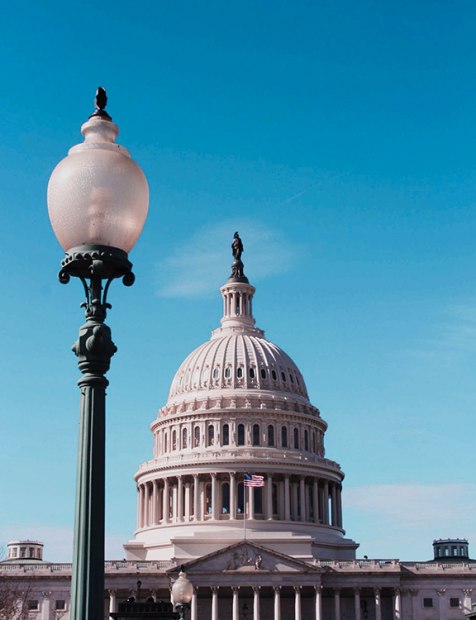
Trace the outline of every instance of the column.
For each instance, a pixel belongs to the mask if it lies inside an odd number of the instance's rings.
[[[186,482],[185,484],[184,482],[185,490],[185,521],[188,522],[190,521],[191,495],[191,484],[190,482]]]
[[[178,521],[183,522],[184,509],[183,504],[183,495],[184,497],[183,488],[183,479],[182,475],[178,475],[177,496],[177,503]]]
[[[471,599],[472,589],[463,589],[464,598],[462,607],[463,607],[462,611],[466,614],[472,611],[472,606]]]
[[[375,587],[374,591],[375,601],[375,616],[376,620],[382,620],[381,605],[380,589]]]
[[[334,620],[340,620],[341,616],[340,613],[340,588],[334,588]]]
[[[362,590],[358,587],[354,587],[354,598],[355,616],[355,620],[361,620],[361,616],[360,597],[360,590]]]
[[[193,593],[191,603],[191,620],[198,620],[198,606],[197,593],[198,587],[194,587],[193,589]]]
[[[158,522],[157,515],[157,481],[153,481],[152,484],[152,524],[156,526]]]
[[[253,604],[253,620],[260,620],[260,601],[259,594],[260,586],[254,586],[252,587],[254,595]]]
[[[272,504],[273,479],[271,474],[268,474],[267,479],[267,515],[266,515],[268,520],[272,520],[273,518],[273,502]]]
[[[290,489],[289,474],[285,474],[284,488],[285,494],[284,500],[285,508],[285,513],[284,517],[286,521],[290,521]]]
[[[254,513],[254,488],[252,487],[248,487],[248,507],[249,513],[248,518],[251,519],[249,520],[254,519],[255,514]]]
[[[157,487],[157,523],[159,523],[162,517],[162,511],[163,509],[161,496],[160,481],[156,481]]]
[[[169,482],[168,478],[164,479],[163,503],[163,524],[168,524],[169,522],[170,509],[169,486]]]
[[[150,524],[150,493],[149,484],[147,481],[144,486],[145,486],[144,510],[144,527],[148,527]]]
[[[200,504],[200,496],[199,479],[198,474],[193,474],[194,484],[194,521],[201,521]]]
[[[301,475],[300,480],[300,490],[299,488],[300,496],[300,505],[301,509],[300,516],[300,521],[302,522],[306,521],[306,507],[305,484],[305,477]]]
[[[318,491],[318,480],[314,478],[313,489],[312,499],[313,501],[313,509],[314,521],[315,523],[319,523],[319,512]]]
[[[137,485],[137,529],[141,529],[141,487]]]
[[[284,497],[285,493],[284,492],[284,482],[285,481],[282,480],[278,481],[278,499],[279,517],[278,515],[279,520],[284,520],[285,518]]]
[[[172,483],[172,520],[173,522],[177,522],[178,518],[177,501],[178,500],[177,493],[177,484]]]
[[[200,521],[204,520],[205,510],[206,506],[205,495],[205,484],[203,480],[200,480],[199,483],[200,492],[199,507]]]
[[[211,518],[214,520],[218,520],[219,516],[218,509],[219,505],[218,488],[217,480],[215,471],[211,475],[211,489],[212,505],[212,509]]]
[[[443,618],[445,614],[444,605],[444,597],[446,590],[447,589],[437,589],[438,601],[438,618],[441,620],[442,616]]]
[[[239,587],[235,586],[231,586],[232,592],[232,620],[240,620],[239,617]]]
[[[325,481],[323,487],[323,516],[324,522],[325,524],[329,524],[329,486],[328,481]]]
[[[401,593],[400,589],[396,588],[394,592],[394,620],[401,620],[402,603],[401,598]]]
[[[235,472],[230,472],[230,519],[236,519],[237,491],[236,480],[236,476]]]
[[[273,586],[274,594],[274,620],[281,620],[281,611],[280,594],[281,586]]]
[[[116,600],[117,590],[115,589],[110,589],[112,590],[108,590],[109,596],[109,613],[113,613],[116,612]]]
[[[50,599],[52,592],[42,592],[43,599],[42,612],[42,620],[50,620],[51,608],[50,603]]]
[[[301,586],[294,586],[295,596],[295,620],[301,620]]]
[[[218,620],[218,586],[212,586],[210,587],[212,594],[211,619],[212,620]]]
[[[315,591],[315,620],[322,620],[322,586],[319,585],[314,587]]]
[[[332,506],[331,522],[332,526],[336,526],[337,524],[336,497],[336,487],[335,483],[332,483],[331,488],[331,508]]]

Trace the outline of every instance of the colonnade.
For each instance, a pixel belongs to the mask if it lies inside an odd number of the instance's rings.
[[[236,519],[242,519],[246,510],[246,519],[293,521],[321,524],[342,528],[341,484],[338,482],[313,476],[285,474],[265,474],[265,486],[261,488],[243,488],[243,475],[234,472],[218,473],[213,472],[208,474],[176,475],[138,484],[137,525],[138,529],[173,523],[179,523]]]

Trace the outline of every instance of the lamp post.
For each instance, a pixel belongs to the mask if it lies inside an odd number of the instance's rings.
[[[190,608],[190,601],[193,595],[193,586],[190,581],[186,578],[186,574],[183,570],[183,566],[181,566],[179,576],[172,586],[172,593],[173,599],[179,609],[180,620],[184,620],[185,616],[185,610]]]
[[[108,381],[105,377],[111,358],[117,350],[112,340],[110,328],[104,323],[110,305],[107,301],[109,286],[114,279],[121,278],[127,287],[135,281],[128,255],[141,233],[148,211],[148,185],[142,170],[131,158],[127,150],[115,143],[119,130],[105,110],[107,99],[104,89],[99,88],[96,94],[95,111],[81,129],[84,142],[71,148],[67,156],[54,169],[48,184],[48,210],[54,232],[66,254],[58,278],[65,285],[71,276],[79,278],[84,287],[85,299],[81,306],[85,308],[86,323],[79,329],[79,337],[72,349],[76,355],[82,376],[78,382],[80,389],[80,416],[71,602],[70,620],[100,620],[104,615],[104,530],[105,508],[105,398]]]

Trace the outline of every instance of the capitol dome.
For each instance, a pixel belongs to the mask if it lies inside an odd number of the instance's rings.
[[[246,539],[302,559],[325,558],[353,558],[358,545],[345,537],[342,525],[341,491],[344,475],[338,463],[325,458],[324,437],[327,426],[318,409],[310,403],[304,379],[294,361],[276,345],[266,340],[263,331],[255,326],[252,310],[254,288],[243,273],[241,241],[236,233],[233,245],[232,275],[220,290],[223,298],[223,316],[220,327],[212,332],[211,339],[190,353],[178,369],[172,381],[167,401],[151,425],[154,441],[153,459],[142,464],[135,477],[138,491],[137,528],[134,539],[124,546],[130,559],[186,561],[242,540],[246,529]],[[259,485],[249,488],[250,477]]]

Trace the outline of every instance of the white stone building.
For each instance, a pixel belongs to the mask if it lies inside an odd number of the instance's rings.
[[[341,500],[343,473],[337,463],[325,457],[324,438],[327,425],[308,398],[305,381],[296,365],[281,349],[264,338],[264,332],[256,327],[252,311],[254,288],[247,282],[239,256],[233,265],[233,275],[222,288],[223,318],[210,340],[191,353],[181,365],[173,379],[166,405],[160,409],[151,427],[154,438],[153,458],[141,465],[135,477],[138,491],[137,528],[133,539],[125,544],[127,561],[107,562],[104,618],[131,594],[137,595],[137,580],[141,581],[141,596],[167,600],[181,563],[195,588],[191,611],[192,620],[271,620],[460,620],[472,607],[473,590],[476,595],[476,563],[469,559],[467,541],[458,539],[434,541],[434,561],[418,563],[393,560],[355,560],[358,544],[345,536]],[[29,620],[68,620],[71,565],[46,563],[41,558],[42,543],[11,542],[7,560],[0,564],[0,575],[28,584]],[[263,477],[264,487],[245,488],[244,473]]]

